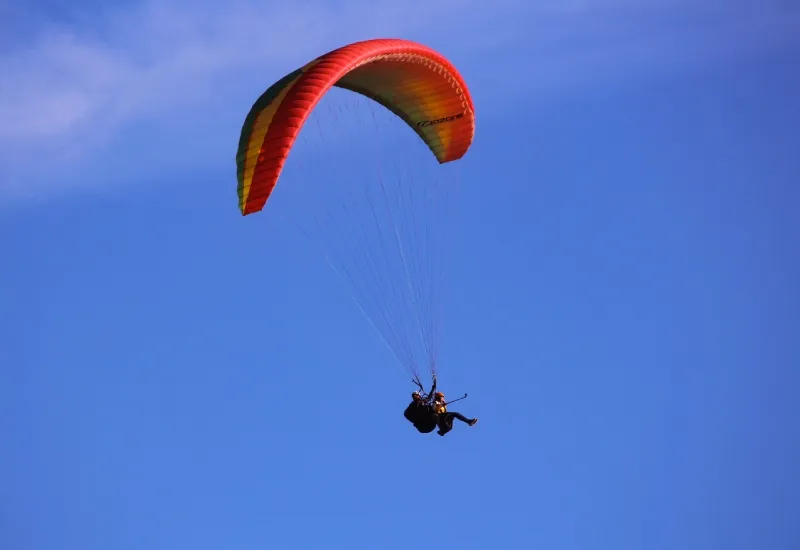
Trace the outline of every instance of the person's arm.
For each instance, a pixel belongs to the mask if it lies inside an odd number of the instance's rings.
[[[433,396],[436,390],[437,384],[436,378],[434,374],[433,379],[433,383],[430,391],[428,394],[429,396]]]

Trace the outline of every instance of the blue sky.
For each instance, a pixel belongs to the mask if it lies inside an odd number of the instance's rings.
[[[425,2],[264,3],[241,0],[227,4],[206,2],[95,2],[0,2],[0,327],[0,440],[0,548],[24,550],[355,548],[388,550],[432,543],[460,549],[516,548],[642,550],[790,550],[800,545],[800,419],[795,389],[800,381],[800,266],[797,250],[800,160],[799,10],[788,2],[723,1]],[[382,343],[307,241],[266,211],[243,219],[236,208],[234,157],[239,129],[252,100],[271,82],[324,51],[355,40],[385,35],[416,39],[442,51],[460,68],[475,97],[478,133],[462,168],[442,320],[440,383],[449,395],[471,394],[457,409],[481,419],[473,429],[459,424],[446,438],[416,433],[401,417],[411,387]]]

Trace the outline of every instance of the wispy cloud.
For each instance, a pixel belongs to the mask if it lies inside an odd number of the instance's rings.
[[[26,16],[20,9],[0,4],[0,34],[12,35],[15,27],[27,26],[18,43],[0,42],[0,193],[7,195],[43,188],[58,189],[98,180],[126,157],[121,151],[173,163],[195,162],[197,149],[218,150],[218,162],[230,163],[232,140],[250,103],[271,81],[322,52],[350,41],[379,36],[400,36],[423,41],[451,56],[465,73],[479,102],[502,89],[541,92],[618,72],[680,66],[789,41],[800,35],[800,11],[790,3],[738,0],[696,2],[687,0],[510,0],[366,1],[285,3],[268,7],[254,0],[210,1],[146,1],[82,13],[76,5],[57,20]],[[175,145],[165,152],[164,141]]]

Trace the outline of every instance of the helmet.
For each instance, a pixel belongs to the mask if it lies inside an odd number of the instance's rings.
[[[411,393],[412,399],[416,400],[416,399],[420,398],[420,393],[417,391],[415,391]]]
[[[436,392],[435,394],[435,398],[440,400],[444,399],[445,396],[444,395],[442,392]]]

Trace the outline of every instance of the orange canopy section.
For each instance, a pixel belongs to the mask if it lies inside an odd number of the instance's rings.
[[[475,127],[473,102],[463,78],[446,58],[430,48],[414,42],[400,39],[375,39],[351,44],[329,52],[287,75],[267,89],[252,107],[243,125],[236,159],[240,211],[245,215],[257,212],[263,208],[279,177],[286,159],[303,124],[318,102],[332,86],[347,89],[365,96],[381,104],[406,122],[428,146],[441,164],[460,159],[472,144]]]

